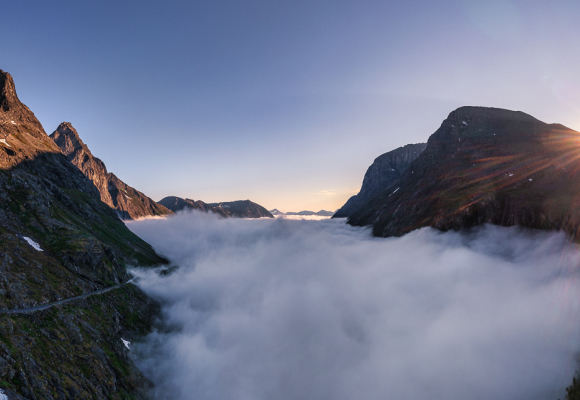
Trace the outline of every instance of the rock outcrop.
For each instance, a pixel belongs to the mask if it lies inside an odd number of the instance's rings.
[[[92,181],[99,191],[101,199],[104,203],[117,210],[121,218],[129,220],[149,216],[155,216],[171,214],[172,212],[163,206],[157,203],[139,191],[129,186],[113,174],[108,172],[104,163],[98,158],[94,156],[80,138],[77,132],[71,123],[63,122],[50,136],[70,161],[77,167]]]
[[[351,197],[333,216],[333,218],[348,218],[357,210],[364,209],[369,201],[375,196],[398,181],[404,172],[409,166],[425,149],[427,145],[426,143],[421,143],[417,144],[410,144],[385,153],[375,159],[373,163],[366,171],[361,189],[358,194]]]
[[[398,180],[373,197],[365,206],[352,212],[348,222],[354,225],[372,225],[375,236],[398,236],[428,225],[441,230],[462,229],[485,223],[507,226],[515,225],[546,230],[564,230],[576,240],[580,239],[580,148],[578,140],[580,133],[559,124],[546,124],[525,113],[493,108],[475,107],[461,107],[451,113],[438,130],[429,138],[426,149],[409,166]]]
[[[198,210],[206,212],[212,212],[226,218],[230,217],[241,218],[262,218],[264,217],[273,218],[272,214],[262,206],[249,200],[242,200],[230,202],[210,203],[206,203],[199,200],[185,199],[174,196],[168,196],[158,202],[173,212],[177,212],[185,209],[190,210]]]
[[[105,399],[145,398],[147,381],[135,367],[121,339],[129,340],[147,331],[158,312],[158,305],[143,294],[137,287],[130,284],[114,290],[39,311],[22,314],[6,314],[4,310],[26,308],[70,298],[114,285],[128,280],[127,266],[136,265],[155,265],[167,263],[165,259],[157,255],[150,246],[128,230],[115,211],[101,201],[101,196],[93,183],[63,155],[60,149],[47,135],[34,115],[17,97],[12,76],[0,70],[0,385],[11,396],[16,393],[28,399]]]

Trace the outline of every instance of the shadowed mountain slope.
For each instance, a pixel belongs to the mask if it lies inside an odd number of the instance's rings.
[[[441,230],[460,229],[486,223],[508,226],[514,225],[549,230],[564,230],[577,240],[580,221],[580,133],[558,124],[546,124],[525,113],[493,108],[475,107],[461,107],[451,113],[438,130],[429,138],[426,149],[409,166],[398,180],[373,197],[367,205],[354,211],[348,222],[354,225],[372,225],[375,236],[398,236],[422,227],[431,226]]]
[[[247,218],[260,218],[264,217],[273,218],[273,215],[263,207],[249,200],[242,200],[230,202],[210,203],[209,204],[199,200],[197,201],[189,199],[185,199],[173,196],[168,196],[158,202],[163,205],[173,212],[177,212],[186,209],[195,209],[206,212],[213,212],[224,217]]]
[[[166,263],[150,246],[127,229],[114,210],[102,202],[96,186],[76,167],[68,161],[61,151],[47,135],[34,115],[17,97],[12,76],[0,70],[0,310],[27,308],[74,297],[125,282],[130,278],[126,268],[132,265],[154,265]],[[134,366],[122,342],[148,330],[158,311],[158,306],[132,284],[109,292],[28,314],[8,315],[0,312],[0,387],[20,394],[29,399],[78,399],[101,398],[120,399],[129,397],[142,398],[147,381]]]
[[[381,155],[375,159],[373,163],[367,170],[365,174],[360,192],[349,199],[333,216],[333,218],[341,218],[350,217],[357,210],[364,209],[369,201],[383,190],[389,187],[397,181],[408,167],[425,149],[427,145],[426,143],[421,143],[417,144],[410,144],[396,149]]]
[[[63,122],[50,136],[66,156],[68,160],[81,170],[92,181],[99,191],[101,199],[104,203],[117,210],[122,219],[136,219],[141,217],[172,214],[172,212],[122,181],[113,174],[108,172],[104,163],[98,158],[94,157],[88,148],[80,138],[74,127],[69,122]]]

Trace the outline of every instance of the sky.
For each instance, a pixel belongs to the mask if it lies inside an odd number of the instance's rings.
[[[451,111],[463,105],[491,106],[523,111],[545,122],[560,123],[580,131],[580,53],[578,49],[580,5],[577,1],[442,0],[380,1],[363,0],[259,1],[56,1],[24,0],[3,5],[0,17],[0,68],[13,75],[20,100],[30,107],[49,134],[63,121],[71,122],[94,155],[102,159],[118,177],[155,200],[171,195],[210,202],[250,199],[266,207],[287,211],[336,209],[359,190],[366,169],[377,156],[406,144],[426,141]]]
[[[399,238],[372,238],[368,229],[352,227],[339,220],[312,221],[219,219],[216,215],[194,211],[163,219],[159,218],[129,222],[128,227],[180,266],[170,275],[161,275],[149,268],[132,271],[140,278],[136,284],[162,304],[161,321],[147,338],[131,339],[129,350],[140,368],[155,385],[155,400],[212,400],[241,399],[264,400],[374,400],[393,399],[416,400],[529,400],[564,399],[564,388],[571,383],[580,350],[580,285],[578,245],[570,245],[563,233],[531,231],[515,227],[482,226],[470,232],[440,232],[430,228],[419,229]]]

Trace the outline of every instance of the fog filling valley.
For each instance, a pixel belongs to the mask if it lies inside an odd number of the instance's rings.
[[[564,388],[571,383],[580,347],[580,283],[577,275],[580,256],[577,246],[568,244],[563,234],[527,231],[486,225],[468,234],[421,229],[400,238],[372,238],[369,229],[349,227],[343,220],[221,219],[211,214],[190,212],[163,219],[149,219],[128,223],[129,228],[180,267],[168,276],[149,270],[136,269],[141,289],[162,302],[162,317],[156,330],[131,348],[138,365],[156,387],[155,398],[162,399],[339,400],[408,399],[452,400],[457,399],[556,399],[564,396]]]

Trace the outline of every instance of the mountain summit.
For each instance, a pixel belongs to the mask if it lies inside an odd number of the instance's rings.
[[[63,122],[50,136],[70,161],[82,171],[95,185],[100,192],[101,200],[111,207],[116,209],[122,219],[135,219],[140,217],[171,214],[172,212],[163,206],[155,202],[147,196],[126,184],[112,173],[108,172],[104,163],[98,158],[94,156],[80,138],[75,128],[68,122]]]
[[[422,227],[429,226],[443,230],[467,228],[485,223],[507,226],[518,225],[526,227],[550,230],[564,230],[578,240],[580,223],[580,133],[559,124],[547,124],[523,112],[481,107],[462,107],[450,113],[436,132],[431,135],[424,151],[408,166],[399,179],[374,196],[365,206],[353,210],[348,222],[354,225],[371,225],[376,236],[398,236]]]

